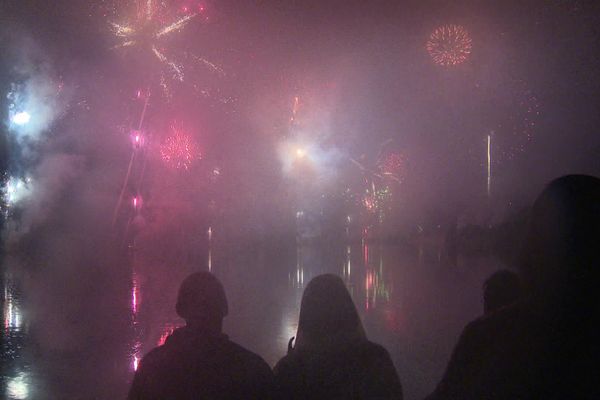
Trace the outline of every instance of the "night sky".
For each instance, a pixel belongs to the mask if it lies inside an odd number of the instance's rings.
[[[129,156],[128,133],[141,113],[135,94],[138,89],[150,86],[153,94],[144,126],[158,144],[175,120],[195,137],[202,152],[202,162],[195,165],[195,173],[183,178],[197,183],[196,177],[219,167],[221,194],[243,209],[247,205],[257,212],[273,203],[284,202],[290,179],[278,156],[278,146],[292,135],[302,135],[319,145],[327,159],[316,167],[320,184],[311,192],[332,196],[359,182],[361,173],[347,158],[374,165],[383,142],[406,158],[401,194],[405,214],[424,216],[441,209],[462,210],[479,206],[486,195],[486,136],[492,133],[492,203],[500,215],[527,204],[544,183],[561,174],[576,172],[599,174],[598,100],[600,91],[599,6],[592,1],[467,1],[445,2],[421,1],[394,2],[376,1],[255,1],[175,1],[167,3],[168,17],[185,15],[186,10],[202,9],[199,16],[160,45],[178,59],[185,68],[183,82],[168,76],[170,95],[160,94],[159,75],[164,69],[150,51],[114,48],[119,42],[109,24],[129,17],[125,2],[95,1],[5,1],[1,7],[2,71],[0,82],[3,93],[40,69],[64,86],[63,110],[34,145],[36,151],[24,150],[22,143],[7,145],[9,176],[35,169],[48,153],[76,155],[85,166],[78,174],[99,180],[94,171],[105,169],[101,182],[108,198],[120,184]],[[472,38],[472,51],[465,62],[454,66],[436,65],[424,47],[433,29],[450,24],[462,25]],[[289,120],[295,95],[302,99],[299,117],[305,123],[300,134],[291,130]],[[218,73],[192,62],[189,54],[200,56],[223,69]],[[5,142],[12,142],[8,121],[3,128]],[[6,121],[9,99],[3,96],[2,113]]]

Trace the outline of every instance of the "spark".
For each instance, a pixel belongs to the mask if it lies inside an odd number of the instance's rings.
[[[513,160],[521,153],[525,152],[533,141],[537,132],[537,126],[541,113],[541,105],[538,98],[527,86],[525,82],[516,82],[514,90],[512,88],[510,103],[506,105],[508,114],[502,123],[500,123],[493,129],[496,134],[493,138],[494,142],[494,159],[492,163],[497,164],[507,160]],[[513,101],[516,97],[517,101]]]
[[[126,25],[122,25],[114,22],[109,23],[112,25],[115,35],[119,37],[128,37],[134,34],[135,30],[131,27]]]
[[[442,66],[451,66],[460,64],[466,61],[472,50],[472,40],[466,29],[460,25],[445,25],[434,30],[430,36],[426,44],[426,48],[435,63]]]
[[[160,77],[160,84],[167,99],[171,98],[171,92],[167,86],[169,85],[165,75],[170,79],[182,82],[186,79],[186,70],[193,64],[200,65],[214,73],[225,75],[222,68],[205,58],[193,55],[191,58],[186,52],[178,54],[173,46],[169,46],[165,39],[183,30],[191,21],[196,19],[200,14],[196,12],[190,12],[172,22],[173,13],[169,9],[165,2],[161,2],[154,0],[139,0],[134,4],[137,4],[137,12],[127,20],[116,22],[110,22],[111,29],[118,42],[112,49],[136,48],[149,52],[154,55],[159,64],[162,65],[162,70],[155,75]],[[179,62],[179,57],[184,57],[187,63],[183,64]]]
[[[192,54],[192,58],[198,62],[203,64],[206,67],[214,72],[215,72],[221,75],[225,75],[224,69],[202,57]]]
[[[402,175],[404,175],[406,167],[406,157],[402,154],[395,152],[391,152],[385,157],[379,160],[378,167],[384,177],[392,179],[400,183],[402,182]]]
[[[299,109],[300,104],[299,101],[299,97],[295,95],[292,107],[292,115],[290,119],[290,121],[292,124],[296,121],[296,117]]]
[[[168,63],[168,60],[165,55],[160,52],[155,46],[152,46],[152,50],[156,57],[162,62]]]
[[[120,44],[113,47],[113,49],[123,48],[125,47],[129,47],[134,45],[138,43],[134,40],[129,40],[131,41],[126,41]]]
[[[147,0],[146,3],[146,18],[148,21],[152,19],[153,13],[152,0]]]
[[[187,23],[188,22],[198,14],[188,14],[177,21],[165,27],[158,31],[155,35],[156,38],[159,38],[172,32],[181,30]]]
[[[183,68],[170,60],[161,52],[154,46],[152,46],[152,50],[155,55],[159,60],[167,65],[173,70],[174,74],[174,75],[179,81],[183,81],[184,79],[184,75],[182,69]]]

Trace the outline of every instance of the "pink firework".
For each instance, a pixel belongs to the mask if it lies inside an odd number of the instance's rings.
[[[193,162],[202,158],[201,152],[199,151],[199,147],[195,140],[181,129],[176,126],[173,126],[171,135],[166,139],[160,147],[160,153],[162,159],[168,167],[175,169],[182,169],[187,170],[192,166]]]
[[[385,176],[393,178],[399,181],[401,180],[403,175],[406,168],[406,157],[402,154],[395,152],[389,153],[378,162],[378,167],[382,174]]]
[[[472,40],[468,32],[462,25],[451,25],[439,26],[432,32],[426,44],[426,48],[435,63],[442,66],[451,66],[460,64],[466,61],[472,50]]]
[[[379,169],[385,174],[391,174],[396,175],[400,173],[404,167],[404,165],[406,162],[406,158],[404,155],[396,153],[389,153],[379,164]]]

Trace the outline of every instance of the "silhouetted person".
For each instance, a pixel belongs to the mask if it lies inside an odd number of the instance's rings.
[[[274,370],[279,399],[402,399],[402,388],[394,366],[388,353],[384,348],[367,340],[362,324],[351,298],[342,280],[338,276],[326,274],[316,277],[307,285],[302,299],[295,348],[291,346],[293,339],[291,340],[287,355],[279,361]]]
[[[443,378],[430,399],[600,399],[600,333],[599,329],[600,217],[600,180],[591,176],[572,175],[557,179],[547,186],[533,206],[520,267],[527,292],[524,298],[513,305],[471,322],[464,330],[454,351]]]
[[[169,336],[164,345],[154,349],[143,358],[136,373],[128,396],[130,400],[139,399],[270,399],[272,392],[273,376],[271,370],[262,358],[229,340],[222,332],[222,320],[227,315],[228,307],[224,290],[220,282],[209,272],[199,272],[191,275],[184,280],[179,290],[176,308],[177,313],[186,320],[186,326],[176,330]]]
[[[504,269],[495,272],[485,281],[483,293],[484,311],[485,314],[489,314],[514,303],[521,297],[521,285],[519,276],[515,272]]]

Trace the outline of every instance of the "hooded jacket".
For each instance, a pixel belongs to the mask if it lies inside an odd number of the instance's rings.
[[[208,335],[185,327],[176,330],[167,340],[164,345],[154,349],[143,358],[136,373],[128,396],[128,400],[167,399],[209,399],[213,400],[238,399],[271,399],[273,376],[270,368],[262,358],[229,340],[226,335]]]

